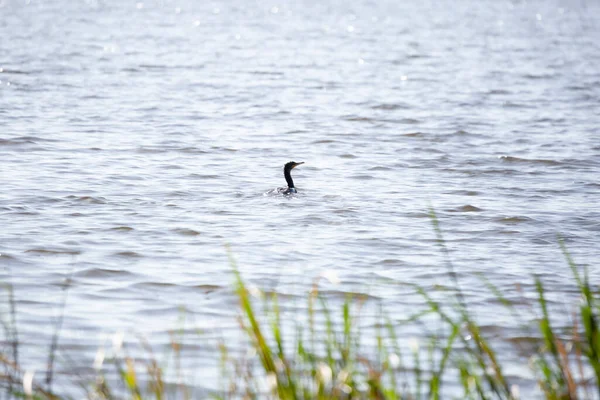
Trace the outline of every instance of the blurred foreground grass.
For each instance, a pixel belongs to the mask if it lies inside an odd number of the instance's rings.
[[[423,335],[423,348],[398,335],[399,326],[382,309],[374,331],[365,336],[358,321],[364,300],[360,296],[348,297],[336,307],[330,306],[319,290],[318,281],[307,295],[307,325],[295,321],[295,335],[284,334],[290,321],[282,321],[278,297],[274,294],[267,296],[248,287],[230,255],[234,273],[235,291],[239,300],[239,326],[247,337],[251,357],[232,357],[226,343],[220,344],[221,364],[222,389],[209,397],[217,399],[245,398],[250,399],[515,399],[521,398],[519,387],[505,372],[499,354],[482,331],[463,296],[451,262],[447,256],[447,267],[455,288],[442,303],[420,287],[414,286],[426,307],[402,323],[420,326],[421,319],[434,317],[443,335]],[[520,358],[526,360],[537,382],[536,398],[555,399],[600,399],[600,339],[598,318],[600,307],[598,292],[589,282],[587,270],[579,271],[563,242],[558,240],[580,295],[580,303],[571,305],[575,311],[569,330],[555,328],[543,282],[534,276],[537,315],[536,333],[527,332],[534,342]],[[84,384],[85,397],[92,399],[164,399],[195,398],[184,385],[166,385],[165,373],[154,357],[142,362],[120,352],[116,355],[98,364],[95,378]],[[57,325],[49,354],[45,381],[35,383],[32,374],[19,366],[19,341],[16,326],[16,309],[11,285],[6,285],[9,297],[9,315],[3,318],[5,339],[0,361],[3,371],[0,377],[3,398],[60,399],[73,397],[52,384],[55,352],[62,320]],[[520,318],[521,309],[496,287],[482,278],[486,286],[515,319]],[[447,253],[436,216],[432,211],[431,216],[441,249]],[[104,368],[111,363],[116,373],[110,379]],[[174,340],[172,348],[177,354],[181,349]],[[150,346],[144,343],[150,355]]]

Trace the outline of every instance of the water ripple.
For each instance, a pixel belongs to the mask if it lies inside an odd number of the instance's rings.
[[[417,283],[443,300],[452,288],[431,220],[430,205],[435,209],[447,248],[465,293],[486,332],[523,340],[513,319],[498,319],[500,307],[478,278],[481,273],[508,294],[517,293],[514,285],[535,292],[531,275],[539,272],[549,291],[562,300],[572,294],[566,284],[569,271],[558,245],[557,232],[562,234],[576,263],[594,265],[598,261],[600,147],[598,140],[600,85],[600,57],[590,12],[583,13],[574,6],[536,22],[536,12],[564,7],[554,0],[519,2],[508,13],[505,2],[487,2],[482,7],[429,7],[429,2],[315,2],[312,8],[288,1],[277,15],[237,0],[213,14],[214,5],[186,1],[177,15],[156,3],[132,4],[109,0],[97,6],[73,7],[61,0],[51,7],[6,1],[12,18],[4,18],[0,79],[1,263],[18,301],[20,339],[31,345],[30,355],[45,354],[53,332],[39,328],[52,325],[62,295],[61,282],[72,276],[61,347],[97,349],[98,334],[125,331],[147,336],[152,345],[169,343],[168,329],[176,329],[183,305],[210,338],[221,337],[229,343],[239,328],[228,244],[246,281],[276,294],[295,317],[307,313],[305,298],[324,271],[338,272],[342,283],[321,282],[326,300],[343,301],[349,293],[372,293],[365,301],[365,310],[378,303],[401,319],[423,306],[422,298],[408,292]],[[298,196],[262,196],[267,189],[284,185],[283,164],[294,159],[308,162],[293,173]],[[182,362],[197,363],[220,354],[200,340],[205,352],[195,359],[182,352]],[[590,267],[590,281],[600,281],[600,272]],[[182,373],[207,372],[209,368],[182,369]],[[33,301],[30,293],[44,293]],[[44,357],[31,362],[43,366]]]

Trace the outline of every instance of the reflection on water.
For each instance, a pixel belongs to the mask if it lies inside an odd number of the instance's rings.
[[[0,161],[3,189],[0,194],[2,278],[14,284],[24,364],[42,371],[51,332],[48,328],[62,300],[62,281],[71,276],[61,348],[79,350],[82,357],[62,364],[63,373],[78,365],[90,367],[101,338],[116,331],[147,336],[155,345],[167,345],[183,309],[205,333],[202,363],[219,358],[210,340],[238,337],[231,271],[223,245],[230,243],[247,280],[291,299],[303,299],[314,279],[325,271],[336,271],[342,282],[328,294],[365,293],[382,302],[401,320],[423,301],[417,296],[399,295],[399,285],[416,282],[430,289],[449,282],[428,216],[428,203],[435,207],[462,286],[482,322],[499,331],[516,328],[481,284],[479,273],[509,292],[517,283],[527,289],[532,272],[544,277],[556,306],[573,293],[564,283],[569,273],[557,245],[556,234],[561,233],[577,262],[594,265],[600,231],[597,172],[600,162],[598,140],[600,85],[597,5],[584,2],[455,2],[450,9],[430,2],[282,3],[265,5],[235,1],[215,5],[190,2],[23,2],[11,0],[0,3],[2,63],[0,69]],[[299,194],[291,201],[281,196],[263,196],[266,190],[284,185],[280,167],[292,158],[307,161],[294,175]],[[185,365],[197,367],[192,356]],[[211,388],[206,379],[198,387]]]

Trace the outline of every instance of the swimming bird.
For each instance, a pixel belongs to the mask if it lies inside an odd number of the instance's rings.
[[[288,185],[288,188],[277,188],[277,192],[284,195],[288,195],[293,193],[297,193],[294,183],[291,176],[291,170],[299,165],[304,164],[304,162],[298,162],[290,161],[284,165],[284,176]]]

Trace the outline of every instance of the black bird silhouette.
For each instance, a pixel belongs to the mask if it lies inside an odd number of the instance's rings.
[[[291,161],[286,163],[284,167],[284,176],[286,180],[288,187],[286,188],[277,188],[277,192],[284,195],[288,195],[293,193],[297,193],[294,183],[291,176],[291,170],[299,165],[304,164],[304,162],[297,162]]]

